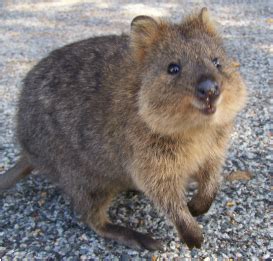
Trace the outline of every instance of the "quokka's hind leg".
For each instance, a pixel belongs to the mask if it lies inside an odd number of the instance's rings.
[[[163,250],[163,246],[160,240],[156,240],[151,237],[150,235],[141,233],[136,231],[129,228],[128,228],[110,223],[105,223],[102,227],[98,228],[93,228],[95,229],[97,233],[106,238],[114,240],[131,248],[133,248],[137,250],[141,250],[146,249],[151,251],[162,250]]]
[[[90,226],[96,233],[105,238],[113,240],[119,243],[135,249],[140,250],[147,249],[152,251],[159,250],[163,249],[161,241],[153,239],[150,235],[144,234],[125,227],[113,224],[111,222],[108,218],[107,212],[110,204],[115,195],[113,194],[105,193],[101,191],[97,193],[92,193],[89,195],[89,199],[85,197],[84,202],[81,200],[81,208],[85,207],[86,212],[85,212],[83,216],[84,222]],[[86,202],[84,206],[82,205],[85,201]]]

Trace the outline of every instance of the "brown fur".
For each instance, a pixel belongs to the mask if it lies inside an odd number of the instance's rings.
[[[189,17],[178,25],[144,16],[137,17],[132,21],[130,37],[124,36],[109,36],[93,38],[69,45],[53,52],[36,66],[25,79],[18,112],[18,138],[30,165],[54,179],[74,203],[75,209],[82,216],[83,220],[99,234],[137,249],[146,248],[152,250],[161,249],[161,242],[127,228],[111,224],[107,216],[107,209],[112,200],[119,192],[130,189],[142,190],[174,223],[182,240],[190,247],[200,247],[203,240],[202,231],[193,216],[206,213],[216,195],[219,185],[219,176],[234,118],[243,105],[245,96],[245,89],[243,81],[225,52],[221,39],[209,17],[206,9],[202,9],[200,13]],[[210,115],[203,114],[205,104],[196,98],[196,86],[204,79],[211,79],[220,86],[221,94],[215,104],[216,112]],[[185,194],[189,179],[195,179],[199,185],[197,194],[187,203]],[[176,75],[167,74],[167,70],[169,63],[179,63],[182,70]],[[216,56],[221,62],[221,68],[217,69],[212,61]]]

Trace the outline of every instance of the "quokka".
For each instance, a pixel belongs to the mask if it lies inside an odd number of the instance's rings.
[[[70,198],[76,211],[87,225],[100,235],[136,249],[162,250],[162,243],[148,235],[140,233],[128,228],[112,224],[107,215],[107,211],[111,202],[118,193],[128,190],[138,190],[144,193],[174,224],[182,241],[190,248],[200,248],[203,240],[202,231],[194,217],[208,211],[215,197],[219,187],[220,173],[235,116],[243,106],[246,94],[245,85],[239,73],[225,51],[222,40],[209,16],[207,9],[203,8],[200,12],[190,15],[180,23],[175,24],[163,19],[157,19],[147,16],[137,16],[131,23],[131,31],[129,35],[112,35],[92,38],[71,44],[52,52],[32,69],[24,79],[17,117],[17,137],[22,149],[21,157],[16,165],[0,177],[0,191],[5,190],[35,169],[52,179]],[[188,182],[193,179],[198,182],[198,191],[188,203],[185,195]]]

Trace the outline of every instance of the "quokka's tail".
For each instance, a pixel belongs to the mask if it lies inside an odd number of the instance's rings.
[[[25,157],[21,157],[17,163],[15,165],[2,175],[0,175],[0,193],[10,188],[14,185],[21,179],[30,174],[30,172],[35,168],[33,168]]]

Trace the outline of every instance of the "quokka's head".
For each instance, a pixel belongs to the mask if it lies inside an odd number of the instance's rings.
[[[222,40],[209,17],[207,9],[203,8],[199,13],[189,16],[179,24],[175,24],[162,20],[157,20],[147,16],[138,16],[131,22],[131,55],[140,75],[141,86],[138,96],[139,113],[143,119],[153,131],[163,134],[172,134],[212,124],[223,125],[233,120],[236,114],[243,106],[246,93],[244,84],[234,62],[228,58],[223,46]]]

